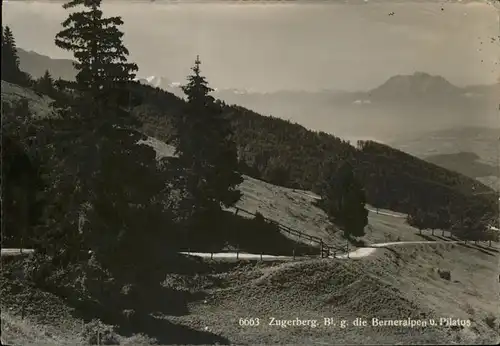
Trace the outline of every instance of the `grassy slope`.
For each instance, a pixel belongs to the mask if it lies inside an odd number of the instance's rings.
[[[497,271],[495,258],[464,247],[449,244],[436,247],[420,245],[379,251],[375,256],[354,261],[330,260],[316,260],[278,265],[274,267],[249,268],[245,271],[226,273],[223,277],[230,287],[210,289],[206,300],[192,303],[190,315],[167,319],[193,327],[205,328],[236,343],[324,344],[411,343],[490,343],[500,339],[497,333],[483,321],[489,312],[500,318],[497,299],[499,292],[497,283],[493,274]],[[351,320],[358,317],[369,319],[373,317],[392,319],[411,317],[420,318],[451,318],[474,319],[472,328],[427,328],[423,330],[392,327],[378,328],[367,327],[329,328],[320,325],[324,317]],[[266,325],[270,317],[285,319],[318,319],[318,328],[296,327],[283,328]],[[261,318],[262,325],[258,327],[239,327],[238,318]],[[452,281],[444,281],[433,268],[451,269]]]
[[[53,114],[52,110],[50,106],[51,99],[44,95],[38,94],[32,90],[18,86],[14,84],[9,83],[2,80],[1,83],[1,91],[2,101],[12,102],[23,98],[28,100],[30,108],[33,112],[35,116],[43,118]]]
[[[410,245],[379,250],[371,257],[348,261],[320,259],[280,264],[252,264],[228,265],[219,270],[191,275],[168,274],[165,282],[167,286],[202,294],[188,305],[189,311],[177,316],[157,316],[156,321],[170,322],[193,329],[213,333],[233,343],[293,344],[402,343],[482,343],[491,343],[499,339],[498,323],[500,319],[498,300],[498,252],[483,253],[461,245],[442,244],[438,245]],[[27,320],[20,320],[17,304],[26,293],[6,294],[12,288],[2,282],[2,335],[10,342],[64,344],[76,343],[82,340],[81,321],[73,315],[60,299],[38,290],[30,301]],[[472,328],[428,328],[424,330],[390,327],[380,328],[350,326],[344,329],[321,326],[324,317],[351,321],[358,317],[369,319],[373,317],[390,319],[407,318],[451,318],[472,319]],[[318,328],[294,327],[282,328],[266,324],[271,316],[280,319],[318,319]],[[261,327],[241,327],[238,323],[239,318],[261,318]],[[437,268],[451,270],[451,281],[442,280],[436,272]],[[485,322],[490,313],[496,316],[496,331]],[[131,340],[125,336],[117,336],[122,344]]]

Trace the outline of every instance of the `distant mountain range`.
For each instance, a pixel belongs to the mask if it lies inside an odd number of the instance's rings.
[[[264,115],[271,115],[296,122],[311,129],[332,133],[340,137],[353,141],[360,139],[371,139],[393,145],[414,154],[423,157],[436,154],[451,154],[445,150],[443,142],[456,144],[460,141],[471,144],[466,138],[474,131],[463,133],[461,129],[470,127],[497,130],[500,126],[498,107],[500,94],[500,84],[459,87],[452,84],[442,77],[420,72],[409,75],[399,75],[391,77],[383,84],[369,91],[351,92],[335,90],[306,91],[294,90],[285,90],[267,93],[237,89],[215,89],[213,96],[230,104],[236,104],[250,109]],[[55,78],[74,79],[76,73],[71,60],[63,59],[55,59],[19,48],[20,68],[35,77],[40,77],[47,69]],[[179,83],[162,76],[138,77],[141,83],[148,84],[168,91],[180,97],[184,96]],[[437,141],[430,139],[439,131],[459,131],[451,135],[451,140]],[[488,157],[491,153],[486,153],[484,148],[477,150],[466,146],[453,152],[473,152],[481,157]],[[434,148],[434,152],[423,155],[421,151],[428,151]],[[489,132],[486,137],[491,137]]]
[[[46,70],[48,70],[54,78],[61,78],[65,80],[74,80],[76,75],[76,71],[73,65],[73,61],[68,59],[56,59],[31,51],[27,51],[17,47],[17,50],[20,62],[20,69],[30,74],[32,77],[37,78],[42,77]]]
[[[375,138],[382,142],[397,140],[418,134],[441,129],[469,126],[499,127],[498,107],[500,92],[500,84],[462,87],[455,86],[442,77],[420,72],[409,75],[393,76],[380,86],[365,92],[350,92],[334,90],[310,91],[302,91],[288,90],[266,93],[235,89],[215,89],[213,96],[230,104],[236,104],[253,110],[264,115],[270,115],[296,122],[314,130],[329,132],[348,139],[363,138]],[[163,77],[149,77],[142,82],[161,88],[183,98],[183,93],[178,84]]]

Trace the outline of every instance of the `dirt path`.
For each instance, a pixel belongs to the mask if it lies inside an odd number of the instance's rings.
[[[335,258],[340,259],[345,259],[347,258],[354,259],[366,257],[372,255],[379,248],[383,248],[396,245],[400,245],[423,244],[440,244],[459,243],[459,241],[402,241],[400,242],[390,242],[373,244],[369,246],[365,247],[361,247],[353,251],[348,254],[344,254],[335,256]]]
[[[205,258],[218,259],[235,259],[258,260],[268,261],[287,260],[293,260],[293,256],[280,256],[264,254],[239,253],[233,252],[214,253],[198,252],[181,252],[181,254]],[[398,242],[391,242],[372,244],[369,246],[359,248],[346,254],[336,255],[335,258],[340,259],[354,259],[366,257],[372,255],[379,248],[398,245],[423,244],[440,244],[459,243],[459,241],[402,241]],[[33,252],[33,249],[14,249],[9,248],[5,249],[1,249],[1,256],[18,256],[27,255]],[[297,256],[296,259],[304,259],[310,257],[305,257]],[[334,258],[332,255],[330,258]]]
[[[348,254],[336,255],[335,258],[340,259],[354,259],[366,257],[374,254],[377,249],[392,246],[418,244],[442,244],[459,243],[459,241],[402,241],[400,242],[391,242],[372,244],[370,246],[362,247],[350,252]],[[198,252],[194,253],[182,252],[182,254],[197,256],[204,258],[225,259],[237,259],[235,258],[252,260],[253,259],[261,259],[261,255],[259,254],[238,253],[233,252],[221,253],[204,253]],[[292,260],[294,257],[289,256],[262,255],[262,259],[263,261]],[[306,257],[301,257],[297,256],[296,258],[308,258]],[[330,258],[334,258],[332,255]]]
[[[27,249],[11,248],[2,248],[1,251],[1,255],[2,257],[7,256],[20,256],[27,255],[31,253],[35,250],[31,249]]]

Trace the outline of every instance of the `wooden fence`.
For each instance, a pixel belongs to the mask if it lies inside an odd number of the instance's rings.
[[[320,256],[321,258],[328,257],[331,255],[335,256],[342,253],[349,254],[349,245],[347,241],[345,246],[335,246],[329,245],[324,242],[322,238],[310,235],[284,225],[274,220],[267,218],[263,216],[264,220],[272,224],[277,226],[280,231],[296,238],[298,238],[298,242],[302,242],[306,241],[313,246],[318,247]],[[241,212],[254,217],[257,215],[254,213],[239,207],[232,207],[235,209],[234,214],[237,215]]]

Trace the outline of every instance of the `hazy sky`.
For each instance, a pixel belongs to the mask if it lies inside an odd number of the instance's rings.
[[[197,54],[201,56],[203,72],[213,86],[221,88],[243,88],[265,91],[281,89],[330,89],[363,90],[377,86],[393,75],[422,71],[443,76],[456,85],[492,83],[498,80],[499,36],[498,10],[487,3],[452,3],[444,1],[391,3],[372,0],[359,0],[354,4],[321,4],[263,5],[195,4],[181,5],[123,1],[110,1],[102,7],[106,15],[121,15],[124,21],[125,42],[131,53],[130,58],[139,64],[139,76],[159,75],[167,77],[173,81],[183,81]],[[55,57],[72,57],[54,45],[54,37],[68,13],[59,3],[41,2],[7,2],[2,5],[3,25],[11,25],[19,47]],[[497,38],[495,44],[491,43],[492,36]]]

